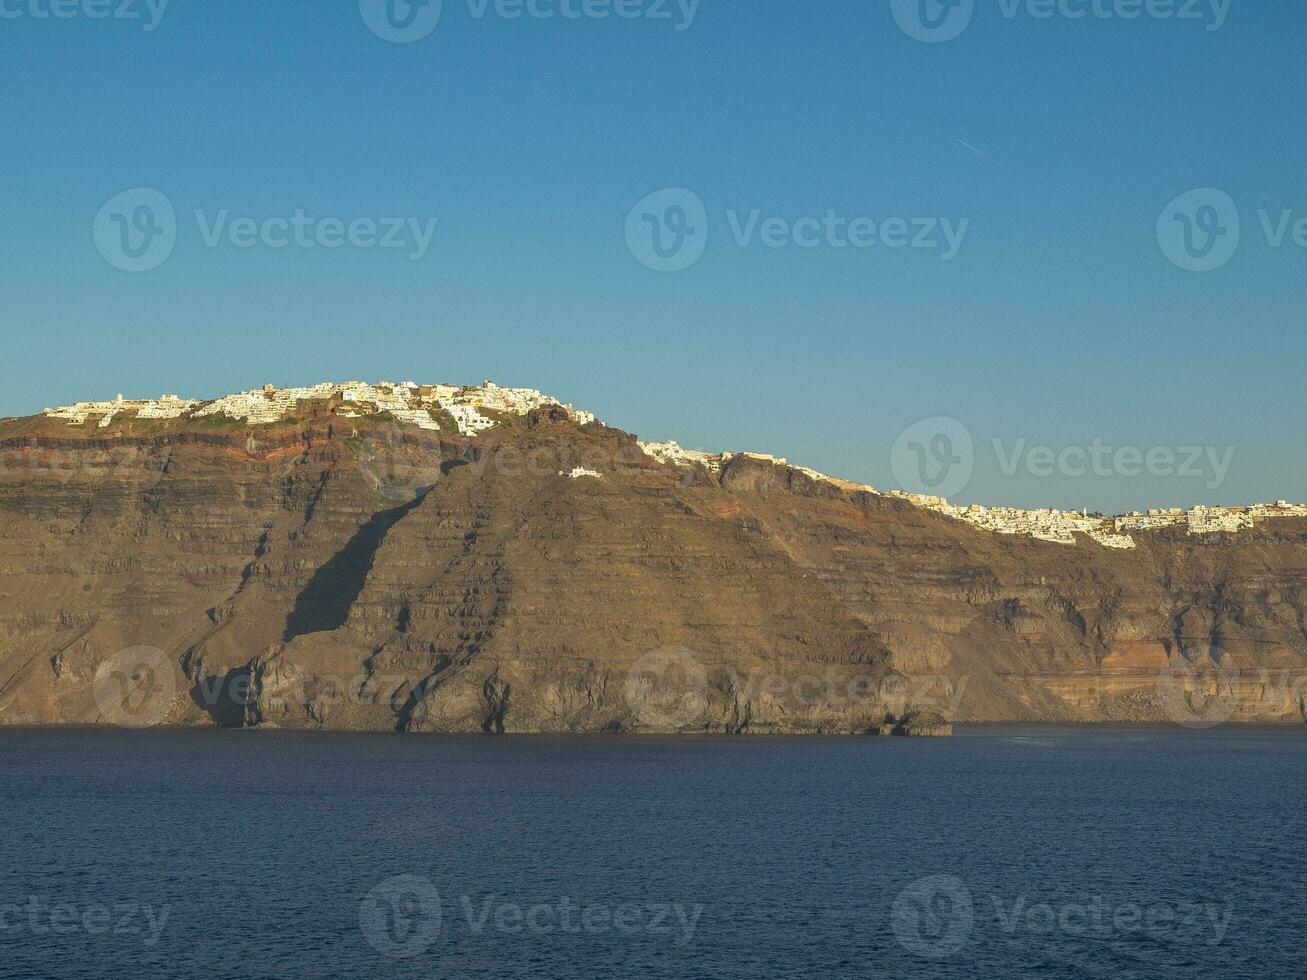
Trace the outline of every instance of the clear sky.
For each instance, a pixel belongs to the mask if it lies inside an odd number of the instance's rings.
[[[348,0],[152,0],[53,0],[68,17],[48,16],[52,0],[0,0],[0,126],[7,164],[0,188],[0,322],[5,354],[0,414],[21,415],[73,400],[174,392],[199,398],[261,385],[406,378],[538,387],[646,438],[675,438],[688,448],[759,450],[884,488],[898,485],[890,447],[914,423],[937,416],[958,420],[976,448],[959,501],[1104,509],[1307,497],[1303,370],[1307,355],[1307,229],[1296,243],[1293,222],[1307,217],[1307,4],[1242,0],[974,0],[974,10],[919,0],[699,0],[622,0],[625,19],[605,0],[534,0],[534,8],[445,0],[433,30],[430,8]],[[155,234],[162,214],[111,198],[148,187],[175,208],[174,250],[149,271],[124,272],[113,235]],[[1229,195],[1192,209],[1198,263],[1208,241],[1233,242],[1226,201],[1237,207],[1239,247],[1208,272],[1167,257],[1186,219],[1165,209],[1196,187]],[[1206,447],[1229,466],[1158,463],[1138,477],[1128,455],[1082,475],[1078,452],[1098,446],[1148,451]],[[358,225],[354,244],[303,247],[282,223],[298,213],[316,222],[301,241],[332,241],[331,220],[405,218],[400,248],[382,248]],[[687,268],[654,272],[651,220],[668,236],[690,226]],[[669,187],[691,190],[704,213],[682,212],[649,194]],[[1259,209],[1286,232],[1278,248],[1267,237]],[[918,452],[954,454],[926,431]],[[1050,475],[1032,446],[1063,454]],[[418,232],[438,222],[425,253]]]

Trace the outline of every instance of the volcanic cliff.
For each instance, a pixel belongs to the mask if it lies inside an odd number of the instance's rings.
[[[875,491],[750,453],[706,456],[646,442],[534,391],[402,384],[269,389],[215,401],[96,402],[0,422],[0,725],[132,722],[118,708],[161,696],[146,723],[453,732],[936,732],[954,721],[1303,721],[1307,649],[1307,518],[1292,508],[1199,535],[1178,520],[1130,533],[1127,546],[1111,546],[1072,530],[1066,543],[987,529],[921,499]],[[1187,677],[1176,703],[1165,683]]]

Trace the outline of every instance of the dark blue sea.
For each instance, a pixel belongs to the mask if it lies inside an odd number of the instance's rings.
[[[983,728],[948,739],[639,739],[465,738],[212,731],[11,731],[0,733],[0,976],[7,978],[648,977],[1262,978],[1306,975],[1301,943],[1307,928],[1307,737],[1299,731]]]

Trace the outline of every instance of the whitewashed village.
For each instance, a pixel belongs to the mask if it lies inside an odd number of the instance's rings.
[[[523,416],[539,407],[558,406],[579,426],[596,422],[596,416],[532,389],[502,388],[487,380],[481,386],[406,383],[325,383],[305,388],[279,388],[272,385],[203,402],[166,394],[157,399],[87,402],[44,410],[45,417],[64,420],[71,426],[109,428],[118,417],[150,420],[225,417],[250,426],[272,424],[294,416],[305,402],[328,406],[340,418],[360,418],[384,412],[400,422],[433,432],[442,428],[436,412],[448,414],[462,436],[473,437],[499,424],[496,416]],[[1051,509],[1032,510],[953,504],[944,498],[876,488],[843,480],[762,453],[710,453],[684,449],[675,442],[639,442],[641,450],[653,460],[678,467],[701,466],[714,473],[738,456],[791,468],[816,481],[830,483],[841,488],[905,500],[911,504],[996,534],[1024,536],[1061,545],[1077,546],[1079,535],[1103,547],[1129,550],[1138,546],[1131,533],[1180,527],[1193,535],[1238,531],[1273,518],[1307,517],[1307,506],[1284,502],[1243,506],[1176,508],[1105,517]],[[603,479],[601,472],[581,467],[558,474],[569,479]]]
[[[480,386],[466,387],[445,384],[421,385],[411,382],[367,384],[361,382],[325,383],[305,388],[278,388],[271,385],[205,402],[183,399],[167,394],[152,400],[125,400],[121,394],[113,402],[90,402],[44,411],[47,417],[68,420],[70,425],[83,426],[93,419],[99,428],[108,428],[117,417],[129,413],[139,419],[226,416],[251,426],[278,422],[294,415],[303,402],[338,403],[334,414],[348,419],[383,412],[389,413],[398,421],[436,432],[441,426],[432,413],[434,409],[449,413],[462,435],[472,436],[497,424],[486,412],[520,416],[542,406],[561,404],[556,400],[531,389],[501,388],[489,381]],[[594,421],[594,415],[562,405],[579,425]]]
[[[642,450],[660,461],[677,465],[702,465],[715,472],[736,454],[793,468],[818,481],[828,482],[841,487],[905,500],[914,505],[998,534],[1019,535],[1064,545],[1076,545],[1078,533],[1107,548],[1132,549],[1138,545],[1129,533],[1180,526],[1192,534],[1238,531],[1274,517],[1307,517],[1307,505],[1297,505],[1282,501],[1238,507],[1204,507],[1166,509],[1108,517],[1052,509],[1024,510],[1015,508],[952,504],[944,498],[892,490],[883,492],[867,485],[851,483],[768,455],[754,453],[713,455],[684,449],[674,442],[641,443]]]

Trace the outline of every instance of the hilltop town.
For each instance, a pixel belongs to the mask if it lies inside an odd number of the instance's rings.
[[[1062,545],[1076,545],[1078,534],[1106,548],[1129,550],[1138,547],[1131,533],[1170,528],[1182,528],[1192,535],[1240,531],[1272,518],[1307,517],[1307,505],[1297,505],[1281,500],[1273,504],[1257,504],[1235,507],[1206,507],[1159,509],[1108,517],[1051,509],[1024,510],[1016,508],[953,504],[944,498],[894,490],[882,491],[868,485],[851,483],[762,453],[725,453],[714,455],[682,448],[675,442],[640,443],[644,452],[660,461],[679,466],[703,466],[714,473],[738,455],[791,468],[816,481],[833,484],[841,488],[905,500],[911,504],[997,534],[1025,536]]]
[[[435,432],[451,422],[461,436],[474,437],[497,426],[504,417],[520,417],[541,407],[557,406],[578,426],[597,422],[594,414],[563,403],[534,389],[501,388],[489,380],[478,386],[406,383],[329,382],[305,388],[280,388],[270,385],[204,402],[166,394],[157,399],[84,402],[43,411],[47,418],[65,420],[70,426],[109,429],[116,420],[130,418],[148,420],[224,418],[250,426],[265,425],[296,417],[307,410],[327,412],[339,418],[358,419],[384,412],[399,422]],[[1106,548],[1126,550],[1137,548],[1136,533],[1180,527],[1190,535],[1237,532],[1273,518],[1307,517],[1307,506],[1281,502],[1233,507],[1193,507],[1104,516],[1051,509],[1034,510],[954,504],[944,498],[876,488],[836,478],[763,453],[712,453],[681,448],[675,441],[638,443],[647,457],[676,467],[701,467],[716,474],[737,456],[785,467],[841,489],[890,497],[997,534],[1022,536],[1072,547],[1082,538]],[[561,476],[603,478],[598,471],[578,468]]]
[[[996,533],[1022,535],[1059,544],[1074,545],[1079,533],[1105,547],[1131,550],[1138,545],[1130,533],[1169,528],[1182,528],[1192,535],[1241,531],[1270,518],[1307,517],[1307,506],[1291,504],[1283,500],[1270,504],[1261,503],[1235,507],[1196,506],[1190,509],[1159,509],[1105,517],[1049,509],[1031,510],[975,505],[959,506],[942,499],[892,491],[890,495],[905,498],[917,505]]]
[[[108,428],[116,419],[129,415],[141,419],[165,419],[227,417],[250,426],[273,423],[294,417],[308,407],[326,410],[341,418],[357,418],[385,412],[401,422],[431,431],[440,431],[439,413],[447,413],[463,436],[473,436],[498,424],[493,415],[522,416],[542,406],[561,406],[578,425],[596,421],[591,413],[577,410],[533,389],[501,388],[488,380],[478,387],[443,384],[422,385],[408,381],[397,383],[329,382],[306,388],[279,388],[270,384],[261,389],[237,393],[206,402],[183,399],[169,393],[152,400],[126,400],[121,394],[112,402],[85,402],[44,411],[45,417],[67,420],[71,426],[83,426],[92,421],[98,428]]]

